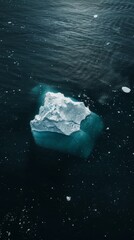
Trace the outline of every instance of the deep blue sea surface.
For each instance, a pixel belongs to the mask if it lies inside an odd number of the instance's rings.
[[[129,240],[134,239],[134,154],[133,142],[134,122],[134,89],[133,85],[134,77],[134,0],[81,0],[77,1],[71,0],[67,1],[63,0],[37,0],[0,0],[0,240],[61,240],[65,239],[76,240],[101,240],[105,239],[112,240]],[[86,160],[37,147],[31,134],[29,122],[38,111],[39,103],[45,84],[59,90],[69,96],[82,101],[93,111],[100,115],[103,119],[105,127],[102,135],[98,140],[90,157]],[[123,86],[129,87],[132,91],[127,94],[122,91]]]

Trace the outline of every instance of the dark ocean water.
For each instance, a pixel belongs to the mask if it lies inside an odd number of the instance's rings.
[[[0,0],[0,127],[0,239],[5,240],[11,239],[16,240],[35,240],[86,239],[97,240],[110,239],[127,240],[134,239],[134,155],[133,142],[134,120],[134,95],[133,91],[134,69],[134,1],[114,0],[53,1],[11,0]],[[38,101],[42,93],[44,84],[57,88],[62,92],[81,100],[93,111],[102,116],[105,126],[104,131],[88,160],[85,160],[42,149],[36,146],[33,140],[30,129],[29,122],[38,111]],[[132,89],[128,95],[121,90],[122,85]],[[67,201],[67,196],[71,196],[71,201]]]

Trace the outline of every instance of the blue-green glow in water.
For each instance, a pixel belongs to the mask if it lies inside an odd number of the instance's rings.
[[[103,127],[103,123],[100,117],[96,114],[95,113],[91,113],[86,119],[82,121],[81,126],[81,130],[71,134],[72,135],[68,136],[59,133],[45,132],[40,132],[34,131],[32,132],[36,143],[40,146],[45,148],[57,150],[66,153],[72,154],[83,158],[87,158],[90,154],[94,146],[96,140],[102,131]]]

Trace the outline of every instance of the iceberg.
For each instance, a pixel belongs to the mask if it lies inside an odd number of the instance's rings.
[[[43,105],[39,108],[39,112],[30,122],[31,129],[35,142],[42,147],[49,149],[57,150],[63,152],[86,158],[89,156],[93,148],[95,141],[97,137],[101,132],[103,127],[103,123],[100,117],[96,114],[90,111],[88,107],[85,106],[83,102],[79,102],[75,100],[65,96],[61,92],[55,93],[50,91],[45,93]]]

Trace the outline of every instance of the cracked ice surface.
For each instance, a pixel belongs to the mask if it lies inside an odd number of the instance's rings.
[[[34,131],[43,132],[47,131],[50,132],[54,132],[61,133],[65,135],[69,135],[80,130],[80,125],[81,123],[91,112],[87,106],[86,108],[83,102],[77,102],[68,97],[66,97],[61,93],[59,93],[47,92],[45,96],[44,103],[44,105],[40,107],[39,112],[39,114],[35,116],[35,118],[30,122],[31,128]]]

